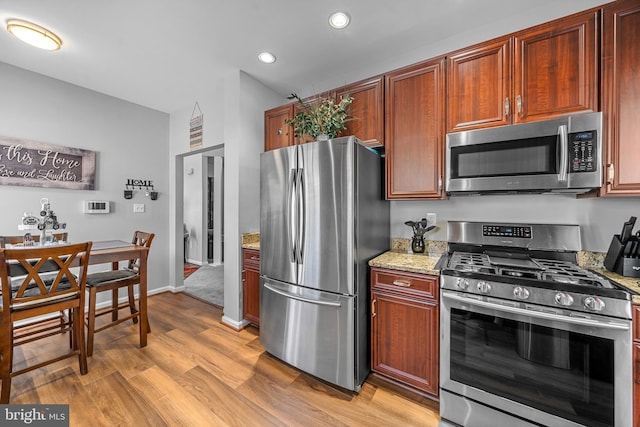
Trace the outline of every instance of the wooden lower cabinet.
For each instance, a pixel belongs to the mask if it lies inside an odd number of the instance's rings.
[[[259,251],[252,249],[243,249],[243,267],[242,271],[243,293],[243,318],[247,320],[256,326],[259,326],[260,318],[260,272],[259,268],[260,262],[260,256]]]
[[[438,277],[376,268],[371,269],[371,286],[372,370],[377,373],[394,381],[418,390],[433,398],[438,399],[439,373],[439,330]]]

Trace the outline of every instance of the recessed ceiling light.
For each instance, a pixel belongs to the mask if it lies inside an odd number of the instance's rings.
[[[21,20],[13,19],[8,21],[7,22],[7,30],[16,37],[22,41],[36,47],[47,50],[59,50],[62,44],[62,40],[54,33],[36,24]]]
[[[267,64],[275,63],[276,59],[275,55],[274,55],[269,52],[261,52],[258,56],[259,61],[260,61]]]
[[[344,28],[349,25],[350,21],[350,15],[345,12],[336,12],[329,16],[329,22],[330,26],[336,29],[340,29]]]

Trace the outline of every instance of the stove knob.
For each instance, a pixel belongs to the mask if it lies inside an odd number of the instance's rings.
[[[602,311],[605,306],[605,302],[600,299],[599,298],[590,296],[590,297],[585,298],[584,303],[584,305],[587,309],[595,311]]]
[[[570,294],[566,293],[560,292],[555,295],[555,302],[560,305],[565,306],[570,306],[572,305],[574,301],[573,297]]]
[[[491,289],[491,287],[490,283],[483,281],[481,281],[477,283],[477,288],[479,292],[487,294]]]
[[[456,283],[458,288],[464,290],[465,290],[468,288],[469,284],[468,280],[462,278],[458,278]]]
[[[524,300],[528,298],[530,294],[530,292],[526,288],[519,286],[518,286],[514,289],[513,293],[515,298],[518,299]]]

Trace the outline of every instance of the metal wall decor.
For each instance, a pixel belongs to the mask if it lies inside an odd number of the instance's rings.
[[[7,185],[43,187],[51,187],[84,190],[93,190],[95,183],[96,153],[94,151],[54,145],[8,137],[0,137],[0,185]]]
[[[145,196],[150,197],[151,200],[157,200],[158,196],[158,192],[154,188],[152,180],[128,179],[125,185],[124,196],[125,199],[132,199],[135,189],[141,190],[145,189]]]

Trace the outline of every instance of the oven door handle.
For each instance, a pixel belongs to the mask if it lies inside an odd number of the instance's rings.
[[[494,309],[519,315],[555,321],[560,321],[576,325],[596,327],[606,329],[611,329],[615,330],[628,331],[630,327],[628,324],[615,322],[605,323],[601,321],[583,318],[578,318],[551,313],[525,309],[469,298],[455,294],[450,292],[444,291],[441,297],[486,308]]]

